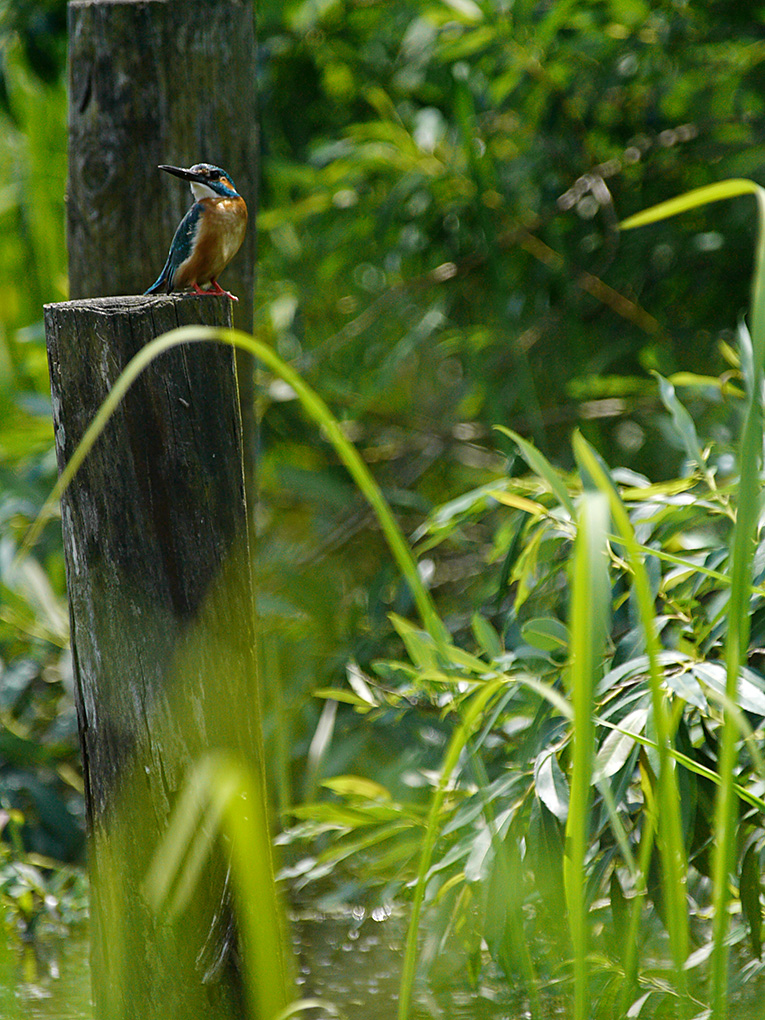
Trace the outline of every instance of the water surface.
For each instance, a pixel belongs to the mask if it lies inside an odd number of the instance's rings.
[[[341,916],[307,912],[293,919],[293,935],[299,996],[306,998],[319,998],[335,1005],[348,1020],[390,1020],[395,1013],[401,969],[405,926],[404,919],[383,909],[368,915],[360,908]],[[14,990],[0,988],[0,1020],[16,1015],[27,1020],[93,1020],[90,992],[89,935],[86,925],[65,933],[48,933],[33,946],[26,946],[19,962],[19,982],[15,990],[15,1014],[9,999]],[[509,1001],[498,989],[487,986],[473,990],[446,985],[436,989],[421,989],[416,999],[415,1015],[422,1018],[442,1018],[450,1020],[521,1020],[525,1015],[521,1003]],[[321,1017],[322,1012],[316,1011],[303,1016]]]

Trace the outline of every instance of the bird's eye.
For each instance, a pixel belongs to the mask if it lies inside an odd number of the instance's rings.
[[[212,170],[209,175],[211,179],[215,179],[216,180],[220,178],[220,171],[216,170]]]

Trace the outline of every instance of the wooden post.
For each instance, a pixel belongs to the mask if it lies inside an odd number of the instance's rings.
[[[131,388],[61,500],[75,677],[94,877],[93,922],[93,970],[97,1020],[149,1020],[161,1016],[183,1019],[243,1017],[235,971],[213,965],[227,924],[218,918],[225,895],[225,858],[219,854],[188,912],[174,925],[155,918],[146,904],[141,884],[189,765],[206,749],[232,748],[260,767],[255,679],[253,604],[235,358],[230,346],[201,342],[175,348],[156,359]],[[66,465],[92,418],[131,356],[153,337],[180,324],[230,325],[230,302],[225,297],[108,298],[48,305],[45,309],[58,466]]]
[[[68,7],[69,63],[69,164],[67,200],[70,297],[76,298],[143,293],[155,280],[164,263],[176,227],[192,200],[187,186],[156,169],[158,164],[191,165],[202,160],[222,166],[231,174],[249,209],[250,220],[242,248],[223,275],[223,285],[240,298],[234,312],[234,326],[252,333],[258,167],[253,0],[79,0],[70,0]],[[254,435],[252,358],[238,354],[248,485],[254,459]]]

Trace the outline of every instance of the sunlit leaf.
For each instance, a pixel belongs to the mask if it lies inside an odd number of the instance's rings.
[[[494,490],[489,494],[502,504],[518,509],[535,516],[546,514],[547,512],[546,508],[540,504],[514,493]]]
[[[744,710],[765,718],[765,683],[761,677],[752,670],[742,667],[738,686],[737,703]],[[692,672],[702,683],[706,684],[714,691],[721,695],[725,695],[725,667],[721,662],[697,662],[693,667]]]
[[[635,748],[635,739],[617,731],[612,731],[606,737],[597,753],[595,760],[592,779],[595,784],[616,774],[625,764]],[[639,734],[643,732],[650,710],[646,707],[641,707],[629,713],[619,724],[621,729]]]
[[[384,786],[371,780],[358,776],[336,776],[322,781],[321,785],[344,797],[353,797],[370,800],[381,799],[390,800],[390,793]]]
[[[535,792],[552,814],[561,822],[565,823],[568,814],[569,804],[569,789],[564,775],[559,766],[556,754],[551,749],[539,753],[534,766]]]
[[[352,705],[361,710],[369,711],[373,707],[370,703],[353,692],[343,688],[319,688],[312,692],[313,696],[317,698],[340,702]]]
[[[529,467],[545,480],[560,503],[569,513],[573,517],[575,513],[574,503],[566,486],[563,482],[559,473],[536,447],[512,430],[503,426],[496,425],[495,428],[513,440],[519,448]]]
[[[621,229],[626,230],[654,223],[710,203],[746,194],[757,194],[761,189],[752,181],[744,179],[733,179],[694,189],[682,195],[659,204],[625,219],[620,225]]]

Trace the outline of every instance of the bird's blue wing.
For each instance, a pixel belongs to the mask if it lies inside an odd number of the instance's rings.
[[[145,293],[145,295],[153,294],[164,290],[168,293],[172,291],[175,274],[178,268],[191,254],[194,239],[202,210],[202,203],[196,202],[189,209],[180,223],[174,236],[164,268],[155,282]]]

